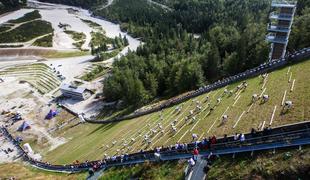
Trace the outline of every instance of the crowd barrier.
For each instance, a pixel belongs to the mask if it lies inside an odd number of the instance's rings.
[[[304,141],[298,144],[310,144],[310,121],[306,121],[304,122],[298,123],[274,128],[267,131],[261,131],[254,134],[252,133],[245,134],[245,141],[234,140],[232,136],[225,138],[218,138],[216,143],[207,147],[202,142],[192,142],[187,144],[185,148],[165,147],[160,150],[160,160],[166,161],[167,160],[174,160],[192,157],[191,153],[194,148],[198,147],[202,154],[206,155],[211,153],[219,155],[224,154],[230,154],[233,152],[240,152],[252,150],[253,151],[263,149],[267,149],[271,147],[277,148],[278,147],[292,146],[294,141]],[[113,161],[111,158],[77,164],[61,165],[53,165],[48,163],[37,161],[29,157],[28,155],[8,131],[5,127],[0,128],[0,129],[5,136],[14,144],[23,160],[29,163],[36,168],[43,169],[49,171],[73,173],[77,172],[86,171],[95,166],[99,169],[115,166],[121,166],[140,163],[147,161],[158,161],[159,159],[155,155],[155,150],[140,152],[122,156],[117,156]]]
[[[284,58],[277,60],[272,61],[262,64],[257,67],[250,69],[236,75],[228,77],[222,80],[206,86],[202,87],[197,90],[187,94],[184,96],[170,99],[163,103],[158,106],[151,109],[119,117],[107,119],[98,120],[94,118],[85,118],[85,121],[89,123],[96,123],[101,124],[121,121],[135,118],[159,111],[184,102],[188,100],[209,92],[214,90],[220,88],[224,87],[232,83],[237,82],[265,73],[278,69],[287,65],[291,63],[296,63],[306,59],[310,57],[310,48],[304,48],[292,54],[288,55]]]

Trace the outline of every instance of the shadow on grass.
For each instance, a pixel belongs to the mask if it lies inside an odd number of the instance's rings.
[[[89,136],[95,133],[100,130],[103,132],[104,131],[106,131],[112,128],[119,123],[110,123],[108,124],[104,124],[99,126],[94,130],[87,134],[87,136]]]
[[[248,107],[252,105],[254,103],[252,101],[248,103],[247,106]]]
[[[267,103],[267,101],[260,101],[259,105],[263,105]]]
[[[128,115],[134,112],[136,108],[132,107],[134,106],[130,106],[125,108],[119,109],[106,109],[102,110],[100,114],[97,118],[98,120],[101,119],[101,121],[110,120],[120,118],[124,116]]]

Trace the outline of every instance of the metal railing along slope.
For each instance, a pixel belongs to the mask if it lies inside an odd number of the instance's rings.
[[[225,138],[218,138],[216,144],[204,144],[203,141],[199,142],[192,142],[187,144],[186,148],[167,147],[160,150],[160,158],[156,157],[154,150],[150,151],[140,152],[123,156],[116,156],[114,160],[110,158],[94,161],[77,164],[61,165],[53,165],[48,163],[37,161],[29,157],[27,153],[21,148],[19,144],[8,131],[5,127],[0,128],[2,132],[16,147],[23,159],[25,161],[37,168],[49,171],[64,172],[68,172],[72,173],[76,172],[85,171],[95,166],[99,168],[106,168],[116,166],[122,166],[141,163],[148,161],[156,161],[160,160],[165,161],[188,158],[192,156],[192,151],[195,147],[199,148],[202,155],[209,155],[211,152],[216,155],[221,155],[246,152],[258,151],[285,147],[289,147],[310,144],[310,121],[306,121],[299,123],[278,127],[267,131],[263,131],[252,134],[251,133],[245,134],[246,140],[242,142],[233,140],[232,136]]]

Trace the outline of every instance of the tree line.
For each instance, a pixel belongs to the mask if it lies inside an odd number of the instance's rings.
[[[0,14],[10,11],[15,10],[21,7],[22,6],[26,5],[27,1],[28,0],[0,0]]]

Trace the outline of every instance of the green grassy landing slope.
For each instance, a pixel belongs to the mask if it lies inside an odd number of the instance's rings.
[[[208,174],[208,179],[218,179],[216,180],[225,179],[286,179],[307,179],[310,175],[310,148],[308,147],[301,150],[286,150],[276,151],[274,155],[272,152],[261,153],[254,156],[255,157],[240,155],[235,158],[237,159],[233,159],[230,157],[224,157],[217,160],[213,165],[210,170]]]
[[[295,149],[291,150],[277,150],[274,155],[272,151],[257,153],[254,153],[253,157],[244,154],[236,155],[235,160],[230,156],[221,157],[216,160],[212,166],[206,178],[212,180],[214,179],[221,180],[231,179],[229,180],[250,179],[256,180],[265,179],[307,179],[310,175],[310,147],[303,147],[302,150]],[[188,163],[184,162],[167,162],[160,164],[153,164],[147,163],[130,167],[120,168],[112,168],[106,171],[100,179],[167,179],[183,179],[184,171]]]
[[[301,63],[275,71],[269,74],[265,85],[266,91],[262,94],[269,94],[270,100],[265,103],[257,102],[251,106],[251,100],[254,93],[260,95],[262,92],[263,81],[261,77],[252,78],[247,80],[248,88],[243,91],[235,91],[237,86],[242,82],[235,83],[200,96],[194,99],[203,102],[208,95],[210,98],[210,106],[214,108],[214,111],[210,113],[210,107],[208,107],[207,102],[202,103],[203,110],[195,113],[196,121],[191,120],[186,123],[184,119],[189,113],[189,111],[195,109],[196,103],[191,100],[182,103],[183,108],[180,114],[175,112],[176,106],[163,110],[162,114],[163,120],[160,119],[160,112],[147,115],[131,120],[101,125],[91,124],[85,124],[72,127],[68,126],[60,132],[56,133],[71,140],[69,142],[44,155],[44,159],[52,163],[70,163],[76,160],[93,160],[102,158],[104,154],[132,153],[142,149],[149,149],[162,145],[166,146],[178,142],[190,142],[192,133],[197,133],[200,138],[213,135],[222,136],[225,134],[233,134],[237,132],[249,132],[252,127],[257,127],[265,122],[265,126],[269,125],[275,106],[277,106],[271,126],[276,126],[303,121],[310,118],[310,85],[309,81],[310,65],[310,61],[306,61]],[[281,104],[285,91],[287,91],[285,100],[292,100],[295,106],[286,114],[281,113],[282,108]],[[160,122],[164,130],[163,134],[158,132],[150,136],[152,140],[151,146],[147,146],[143,141],[144,135],[146,134],[150,135],[150,128],[155,129],[159,132],[158,123]],[[227,114],[229,117],[226,123],[222,126],[220,120],[223,114]],[[177,134],[172,132],[170,125],[176,119]],[[229,90],[234,90],[233,96],[223,95],[225,87]],[[290,91],[294,80],[294,91]],[[216,100],[221,97],[221,101],[218,105]],[[123,144],[129,144],[129,147],[124,148]],[[112,143],[113,141],[118,141],[113,147]],[[291,82],[288,81],[291,75]],[[132,137],[135,141],[131,142]]]
[[[74,174],[70,174],[54,173],[40,170],[36,169],[24,164],[18,163],[14,163],[10,164],[0,164],[0,179],[8,179],[12,178],[16,179],[33,180],[60,180],[64,179],[73,180],[83,180],[87,177],[87,173]]]
[[[170,179],[179,180],[184,179],[184,170],[186,163],[185,161],[173,161],[171,162],[159,163],[153,164],[155,163],[146,163],[129,167],[117,168],[111,168],[104,172],[103,176],[98,179],[102,180],[113,180],[134,179],[150,179],[154,180],[165,179]]]

